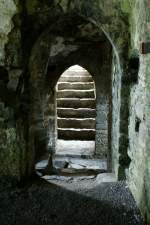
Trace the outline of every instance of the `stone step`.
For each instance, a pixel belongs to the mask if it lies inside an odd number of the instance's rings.
[[[96,111],[95,109],[87,108],[81,108],[77,109],[69,108],[57,108],[57,113],[58,117],[71,118],[71,117],[76,118],[95,118],[96,116]]]
[[[95,129],[95,119],[93,118],[86,118],[82,119],[72,118],[57,118],[57,124],[58,128],[72,128],[83,129],[81,128],[90,129]]]
[[[57,99],[57,107],[74,108],[90,108],[95,109],[96,105],[96,102],[94,98],[85,99],[73,98],[67,99],[69,98],[59,98],[61,99]]]
[[[95,130],[93,129],[79,129],[59,128],[58,130],[57,128],[58,134],[58,139],[71,140],[95,140]]]
[[[69,77],[74,76],[78,76],[76,77],[83,76],[81,77],[89,76],[89,75],[88,71],[84,70],[86,71],[79,71],[81,72],[77,71],[73,71],[69,70],[71,71],[67,70],[68,71],[64,71],[66,72],[61,75],[62,77],[66,77],[71,76]]]
[[[57,94],[57,99],[60,98],[95,98],[94,90],[93,89],[91,90],[65,90],[57,91],[56,96]]]
[[[61,76],[59,80],[59,82],[93,82],[93,80],[91,76],[84,76],[86,77],[78,76],[69,76],[65,77]]]
[[[94,82],[62,82],[58,83],[58,87],[57,85],[58,90],[70,89],[79,90],[85,90],[94,89]]]
[[[58,155],[56,156],[60,155],[62,157],[62,155],[69,156],[67,155],[71,155],[73,157],[78,157],[78,161],[82,156],[84,157],[86,156],[87,158],[91,156],[94,156],[95,150],[95,141],[93,140],[75,140],[65,140],[57,139],[56,145],[56,149],[55,156]],[[73,159],[75,160],[71,162],[75,162],[76,160],[77,159]],[[72,159],[68,159],[69,161]],[[60,159],[62,160],[62,158],[59,158]]]

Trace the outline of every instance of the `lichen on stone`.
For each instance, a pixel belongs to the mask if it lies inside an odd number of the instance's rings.
[[[6,1],[0,0],[0,32],[0,65],[2,65],[4,64],[5,54],[5,44],[6,44],[8,40],[8,36],[7,36],[13,27],[12,19],[16,12],[17,12],[17,8],[13,0],[8,0]]]

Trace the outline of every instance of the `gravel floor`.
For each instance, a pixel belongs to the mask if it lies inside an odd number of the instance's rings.
[[[90,176],[87,180],[78,178],[73,179],[68,182],[68,180],[55,179],[54,183],[50,181],[48,182],[42,179],[38,179],[32,184],[20,189],[13,189],[10,187],[1,190],[0,195],[0,225],[76,225],[143,225],[143,223],[139,211],[129,190],[125,183],[121,182],[113,182],[101,183],[97,177]]]

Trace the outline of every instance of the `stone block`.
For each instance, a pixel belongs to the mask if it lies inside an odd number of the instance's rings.
[[[60,129],[59,127],[58,132],[58,139],[71,140],[95,140],[95,130],[89,129]]]
[[[81,108],[77,109],[69,108],[57,108],[57,113],[58,117],[69,118],[69,117],[72,118],[94,118],[96,117],[96,113],[95,109],[87,108]]]
[[[79,99],[84,98],[95,98],[94,90],[60,90],[62,91],[57,91],[57,98],[81,98]]]
[[[65,108],[90,108],[95,109],[96,105],[95,99],[57,99],[57,105],[60,109],[61,107]]]
[[[87,129],[95,129],[95,119],[91,119],[87,118],[83,119],[73,118],[57,118],[57,119],[58,128],[73,128],[82,129],[86,128]]]

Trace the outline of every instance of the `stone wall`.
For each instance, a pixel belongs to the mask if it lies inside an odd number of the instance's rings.
[[[119,131],[120,125],[119,127],[120,121],[120,112],[121,98],[120,94],[121,88],[121,73],[120,69],[121,69],[116,55],[113,56],[112,73],[112,97],[113,95],[112,102],[112,133],[111,137],[112,137],[111,143],[112,155],[112,168],[118,178],[119,159],[119,140],[120,134],[119,136]]]
[[[112,59],[112,49],[109,43],[105,44],[104,45],[101,51],[103,52],[103,59],[100,59],[99,62],[100,66],[99,71],[98,71],[94,74],[96,89],[96,110],[97,114],[96,121],[96,154],[101,158],[109,157],[110,152],[109,145],[111,141],[110,139],[109,141],[109,136],[111,132],[111,127],[112,121],[110,109],[111,103],[112,105],[111,98],[111,87]],[[95,66],[98,67],[98,65]]]
[[[0,3],[0,35],[0,65],[4,65],[5,57],[5,45],[8,41],[8,36],[9,32],[13,29],[13,24],[12,19],[15,14],[16,14],[17,10],[17,8],[15,2],[13,0],[3,1],[1,0]]]
[[[3,103],[0,103],[0,146],[1,144],[0,151],[0,157],[1,161],[0,170],[0,175],[6,177],[7,179],[7,177],[12,179],[12,177],[16,179],[16,180],[20,179],[23,174],[24,176],[25,168],[23,168],[23,165],[25,165],[25,150],[24,152],[25,147],[25,143],[23,142],[23,138],[19,136],[14,125],[14,113],[12,109],[8,107],[5,107]],[[22,138],[22,143],[21,141]]]
[[[108,123],[109,105],[109,98],[107,94],[106,96],[104,92],[103,94],[101,90],[99,91],[102,93],[98,94],[97,95],[97,103],[96,110],[97,114],[96,119],[96,135],[95,139],[96,149],[96,155],[101,158],[104,158],[108,156]],[[97,86],[97,91],[98,93],[99,89]]]
[[[139,206],[147,224],[150,224],[150,161],[150,141],[150,119],[149,121],[150,113],[150,78],[149,80],[150,74],[150,54],[143,55],[139,52],[140,42],[143,41],[150,41],[150,26],[149,28],[150,20],[150,8],[149,1],[146,0],[142,1],[136,0],[132,6],[131,27],[132,50],[132,54],[135,54],[140,57],[140,65],[138,77],[138,83],[132,86],[131,91],[130,97],[131,101],[130,108],[129,138],[129,144],[128,153],[131,159],[131,163],[129,168],[128,179],[127,179],[131,190],[135,198],[138,205]]]
[[[19,98],[16,94],[18,87],[19,79],[22,72],[22,68],[18,61],[18,51],[16,43],[20,43],[19,34],[19,24],[17,29],[15,18],[19,12],[17,1],[12,0],[4,1],[0,0],[0,158],[1,162],[0,171],[0,176],[4,178],[12,180],[12,179],[19,180],[25,176],[26,170],[26,156],[25,147],[26,145],[23,132],[24,128],[22,124],[22,119],[18,117],[19,102]]]

